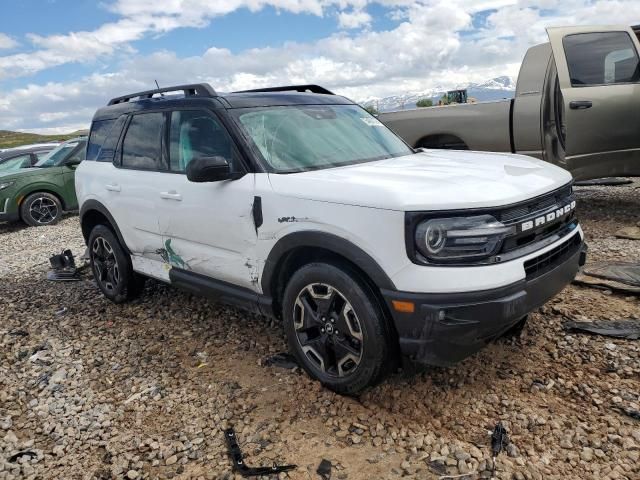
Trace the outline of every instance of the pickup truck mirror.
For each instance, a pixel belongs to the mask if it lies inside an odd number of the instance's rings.
[[[213,182],[225,180],[232,180],[242,177],[243,173],[232,172],[229,162],[224,157],[218,156],[212,156],[208,157],[201,157],[195,158],[188,163],[186,170],[186,174],[189,181],[201,183],[204,182]]]

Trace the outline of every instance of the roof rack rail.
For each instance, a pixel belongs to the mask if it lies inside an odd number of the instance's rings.
[[[321,86],[313,84],[308,84],[306,85],[298,85],[275,87],[262,88],[256,89],[237,91],[232,93],[241,93],[264,92],[284,92],[288,91],[307,92],[321,94],[334,95],[334,93]]]
[[[154,94],[177,91],[183,91],[185,96],[217,97],[217,95],[214,89],[207,83],[202,83],[198,84],[189,84],[156,89],[134,93],[114,98],[109,101],[108,106],[128,102],[133,99],[138,98],[152,98]]]

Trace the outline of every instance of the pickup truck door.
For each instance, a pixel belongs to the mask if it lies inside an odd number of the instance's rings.
[[[640,79],[639,41],[631,28],[620,26],[600,27],[556,27],[547,29],[557,69],[559,92],[557,103],[559,122],[562,126],[560,138],[565,154],[565,167],[571,171],[576,179],[596,178],[610,176],[640,175]]]

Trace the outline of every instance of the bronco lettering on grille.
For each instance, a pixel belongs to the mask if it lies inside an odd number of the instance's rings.
[[[520,223],[517,228],[519,232],[524,232],[538,227],[562,218],[570,213],[576,206],[576,202],[575,200],[546,214],[524,222]]]

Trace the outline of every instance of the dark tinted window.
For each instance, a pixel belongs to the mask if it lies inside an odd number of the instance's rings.
[[[195,158],[202,157],[220,156],[225,158],[235,170],[232,140],[224,128],[217,119],[207,112],[199,111],[175,111],[171,114],[170,137],[170,167],[172,171],[184,172],[189,162]]]
[[[161,169],[162,162],[161,153],[161,139],[164,114],[156,111],[155,113],[140,114],[133,116],[128,128],[123,142],[122,155],[122,166],[130,168],[141,169]]]
[[[105,141],[116,119],[111,119],[109,120],[105,120],[93,122],[90,134],[87,148],[86,159],[89,160],[96,160]]]
[[[601,33],[589,33],[569,35],[563,38],[563,42],[572,86],[580,86],[635,82],[639,80],[640,73],[638,55],[630,36],[625,32],[603,32]]]

